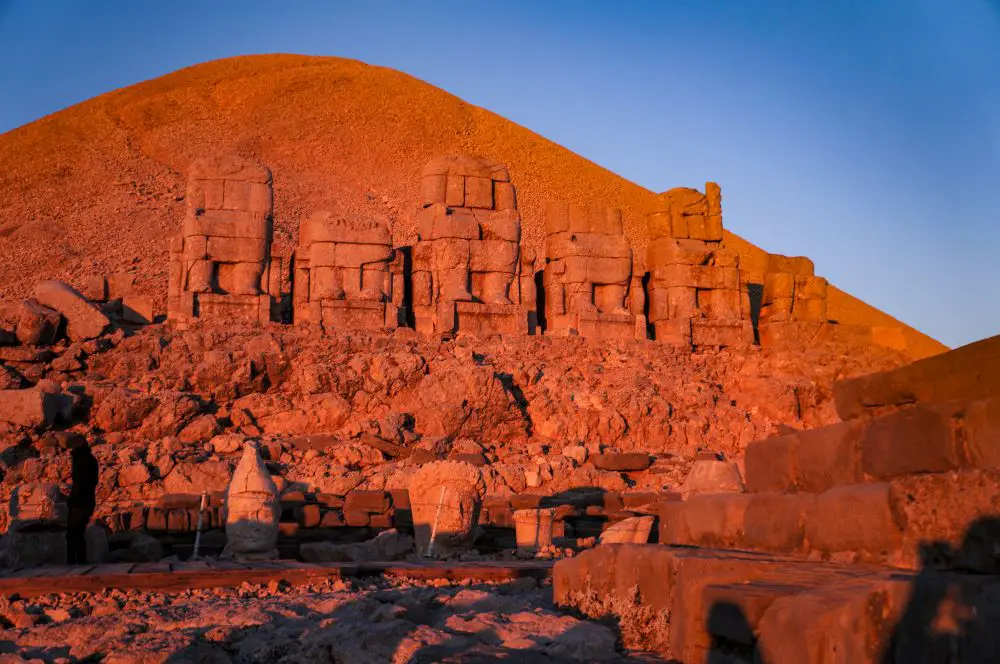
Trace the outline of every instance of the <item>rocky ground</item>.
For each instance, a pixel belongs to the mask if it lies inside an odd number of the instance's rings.
[[[553,608],[550,587],[525,578],[505,585],[433,583],[414,583],[406,580],[370,579],[355,581],[330,580],[317,585],[292,587],[276,582],[264,587],[247,584],[235,589],[193,590],[174,595],[113,591],[98,594],[56,595],[24,600],[0,600],[0,657],[5,661],[100,661],[106,664],[180,662],[218,663],[229,662],[346,664],[440,662],[660,662],[652,656],[625,650],[616,623],[584,619]]]
[[[77,400],[71,416],[56,427],[87,436],[101,465],[98,515],[122,505],[148,503],[166,494],[224,491],[244,440],[260,440],[280,488],[345,495],[350,489],[402,489],[420,460],[461,455],[482,465],[488,496],[528,491],[549,494],[576,487],[598,487],[608,491],[680,489],[697,451],[710,448],[741,464],[746,444],[788,428],[811,428],[836,421],[830,390],[834,380],[903,364],[903,358],[886,350],[830,347],[793,353],[753,348],[695,352],[652,342],[608,342],[575,338],[508,338],[432,340],[401,329],[389,335],[359,333],[327,335],[288,326],[200,326],[182,331],[159,324],[87,346],[58,347],[48,364],[29,366],[35,380]],[[4,475],[0,495],[5,500],[18,484],[35,480],[68,481],[69,457],[59,452],[62,433],[12,426],[0,433]],[[636,476],[597,467],[591,460],[596,453],[640,450],[655,457],[650,471]],[[363,442],[364,434],[407,450],[405,460]]]

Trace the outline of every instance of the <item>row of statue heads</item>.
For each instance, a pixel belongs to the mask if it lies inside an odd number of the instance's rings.
[[[298,246],[289,260],[292,322],[330,328],[389,328],[408,325],[425,334],[576,334],[606,338],[649,338],[687,345],[737,346],[754,343],[747,289],[740,276],[738,254],[724,247],[720,187],[709,182],[704,193],[688,188],[673,189],[657,196],[657,208],[648,217],[648,243],[644,258],[636,256],[625,234],[620,210],[600,205],[550,204],[545,211],[545,254],[540,264],[534,251],[521,246],[521,220],[515,189],[506,166],[484,158],[456,155],[434,159],[422,170],[416,226],[417,242],[411,247],[394,247],[389,219],[317,212],[300,221]],[[234,156],[198,160],[190,168],[182,233],[171,240],[168,318],[183,324],[202,319],[272,321],[283,319],[284,259],[272,254],[273,198],[271,171],[263,166]]]

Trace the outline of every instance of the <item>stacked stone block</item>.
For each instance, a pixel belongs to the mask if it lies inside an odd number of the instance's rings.
[[[350,218],[326,212],[316,212],[300,224],[299,244],[294,261],[293,298],[295,323],[316,323],[325,328],[391,328],[398,326],[404,288],[401,256],[392,249],[390,222],[384,218]]]
[[[981,343],[889,372],[851,381],[835,391],[840,413],[849,419],[826,427],[757,441],[747,447],[745,465],[748,494],[699,496],[682,503],[665,504],[661,517],[661,541],[666,543],[746,549],[846,560],[864,560],[908,568],[919,568],[926,544],[935,543],[939,562],[952,563],[990,573],[1000,572],[1000,527],[984,533],[1000,508],[1000,394],[984,389],[978,365],[989,366],[997,344]],[[937,375],[948,375],[947,387],[937,388]]]
[[[547,334],[579,334],[601,338],[645,338],[645,321],[641,285],[638,290],[634,287],[632,250],[623,232],[621,212],[616,208],[591,205],[554,204],[549,206],[546,217],[546,261],[545,274]]]
[[[514,187],[505,166],[489,160],[465,156],[446,156],[432,161],[425,168],[422,175],[417,225],[418,241],[413,253],[413,306],[417,330],[426,333],[528,333],[529,324],[526,303],[534,301],[533,282],[524,277],[528,267],[523,265],[519,248],[521,228]]]
[[[658,196],[658,209],[648,217],[649,244],[647,250],[647,266],[650,271],[649,292],[649,317],[656,339],[667,343],[696,346],[745,346],[753,343],[753,329],[750,321],[748,292],[741,279],[738,254],[722,246],[721,192],[717,184],[709,182],[704,194],[690,188],[676,188]]]
[[[826,279],[815,276],[813,262],[806,257],[790,257],[772,254],[768,258],[767,270],[765,274],[760,320],[762,324],[773,322],[796,322],[823,323],[827,321],[827,296],[828,284]]]
[[[280,265],[275,265],[271,253],[273,218],[272,177],[268,168],[237,157],[213,157],[195,161],[190,168],[186,198],[187,209],[181,234],[172,240],[170,248],[171,264],[168,295],[168,318],[183,322],[204,318],[266,322],[275,317],[280,291]]]

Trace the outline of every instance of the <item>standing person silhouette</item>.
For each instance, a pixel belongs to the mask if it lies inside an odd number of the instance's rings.
[[[86,564],[86,551],[85,532],[96,506],[96,491],[98,483],[99,465],[88,444],[84,443],[71,450],[71,468],[72,484],[67,503],[68,510],[67,533],[67,563],[72,564]]]

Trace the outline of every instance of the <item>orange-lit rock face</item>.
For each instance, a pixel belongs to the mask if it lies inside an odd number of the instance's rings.
[[[171,265],[168,298],[168,316],[178,320],[233,316],[242,319],[264,321],[271,319],[271,294],[276,286],[272,282],[271,257],[273,196],[271,172],[267,168],[241,158],[224,156],[201,159],[192,163],[188,173],[187,206],[181,233],[173,239],[170,249]]]
[[[723,246],[721,194],[718,184],[706,183],[706,194],[687,188],[676,188],[658,196],[658,209],[648,216],[647,266],[650,271],[649,290],[649,319],[657,340],[680,345],[709,346],[745,346],[753,342],[749,297],[745,282],[739,268],[739,254]]]
[[[631,248],[623,233],[620,209],[606,207],[554,204],[549,206],[546,216],[546,261],[545,272],[547,333],[561,334],[578,333],[590,336],[626,338],[645,337],[645,320],[641,320],[637,327],[635,311],[642,316],[642,292],[640,283],[633,284],[633,260]]]
[[[401,254],[397,256],[391,245],[391,229],[387,219],[380,217],[363,218],[343,216],[326,212],[317,212],[304,219],[300,226],[299,247],[295,255],[294,294],[294,318],[297,323],[316,323],[328,327],[365,328],[396,327],[404,290]]]
[[[457,331],[527,333],[527,310],[520,306],[524,300],[533,300],[528,283],[518,277],[521,273],[520,249],[521,219],[517,209],[516,192],[504,165],[484,159],[458,155],[435,159],[424,168],[421,179],[417,231],[418,241],[413,251],[413,307],[418,330],[429,333]]]

